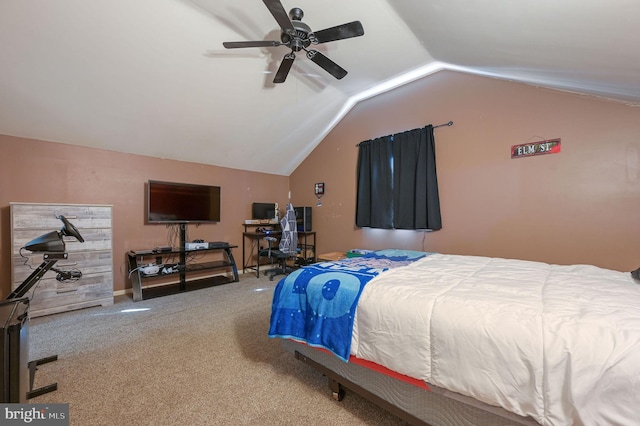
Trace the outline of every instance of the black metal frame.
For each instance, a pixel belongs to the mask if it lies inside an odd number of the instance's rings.
[[[32,287],[43,277],[45,273],[52,269],[55,264],[58,260],[67,259],[68,255],[65,251],[64,253],[45,253],[43,256],[44,261],[34,271],[23,283],[7,296],[6,300],[11,300],[20,298],[25,296]]]
[[[332,393],[333,398],[337,401],[342,401],[346,392],[345,388],[349,389],[387,411],[413,426],[426,426],[427,423],[387,401],[379,396],[331,370],[318,362],[295,350],[294,357],[312,367],[328,378],[328,386]]]
[[[15,301],[22,298],[26,298],[25,296],[34,285],[43,277],[45,273],[52,269],[58,260],[67,259],[68,255],[65,251],[64,253],[45,253],[43,256],[43,261],[26,280],[11,293],[7,296],[6,301]],[[26,398],[30,399],[37,396],[57,390],[57,383],[55,383],[35,389],[33,387],[37,366],[58,360],[57,354],[49,357],[42,358],[28,362],[29,376],[29,390],[26,394]]]
[[[68,236],[72,236],[82,243],[84,240],[77,228],[67,220],[63,215],[57,217],[63,222],[63,226],[61,230],[57,232],[51,232],[35,239],[28,243],[26,247],[30,244],[38,244],[38,250],[34,249],[29,251],[44,251],[43,256],[43,262],[13,291],[8,295],[5,301],[15,302],[22,299],[29,305],[29,300],[26,295],[50,269],[58,271],[54,267],[58,260],[67,259],[68,255],[65,250],[64,235]],[[57,390],[57,383],[50,384],[37,389],[33,389],[35,374],[37,370],[37,366],[58,360],[58,355],[54,355],[28,362],[29,376],[29,391],[26,392],[26,398],[28,399]],[[46,243],[50,243],[47,247],[52,251],[41,250],[41,247]],[[41,241],[44,236],[54,238],[54,240],[47,238],[46,242]],[[56,233],[58,239],[55,240]]]

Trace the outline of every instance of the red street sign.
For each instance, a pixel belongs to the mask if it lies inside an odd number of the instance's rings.
[[[542,141],[517,145],[513,145],[511,148],[511,158],[518,158],[539,155],[559,153],[561,150],[561,138],[546,140]]]

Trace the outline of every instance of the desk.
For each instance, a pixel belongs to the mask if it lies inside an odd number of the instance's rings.
[[[282,233],[279,229],[279,225],[267,224],[243,224],[245,231],[243,234],[243,263],[242,268],[245,273],[247,269],[255,271],[258,278],[261,265],[270,265],[270,263],[266,263],[258,264],[261,260],[258,254],[260,249],[260,244],[266,236],[273,236],[279,240]],[[298,232],[298,246],[299,254],[296,260],[296,266],[315,263],[316,259],[316,231],[310,231],[308,232]],[[258,227],[272,229],[268,232],[255,232]],[[272,246],[277,249],[278,242],[274,242]],[[264,249],[268,245],[264,240]]]
[[[260,242],[267,236],[273,236],[279,240],[281,233],[279,224],[261,224],[244,224],[243,241],[242,251],[243,257],[242,263],[243,273],[248,269],[256,270],[257,276],[259,278],[259,272],[258,263],[260,260],[258,255],[260,247]],[[265,229],[269,232],[258,232],[258,229]],[[267,242],[263,241],[266,247]]]

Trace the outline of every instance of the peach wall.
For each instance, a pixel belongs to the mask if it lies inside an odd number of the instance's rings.
[[[130,288],[125,261],[126,251],[168,245],[168,228],[164,225],[144,225],[145,182],[151,179],[158,180],[217,185],[221,186],[221,220],[218,224],[188,225],[189,240],[198,238],[207,241],[227,241],[240,247],[233,252],[237,262],[242,263],[242,221],[251,216],[251,202],[286,202],[288,194],[288,177],[114,152],[63,144],[0,135],[0,293],[5,297],[10,291],[10,202],[97,204],[113,204],[114,291]]]
[[[314,230],[318,232],[319,252],[357,248],[376,249],[394,247],[450,253],[517,258],[563,264],[586,263],[626,271],[640,267],[640,109],[596,98],[538,88],[522,84],[452,72],[442,72],[357,104],[291,175],[291,188],[298,205],[315,206],[313,183],[325,181],[326,193],[322,199],[323,207],[313,207]],[[435,232],[369,230],[355,228],[355,209],[357,142],[430,124],[446,123],[454,120],[454,126],[435,129],[437,161],[443,229]],[[515,159],[510,159],[510,146],[551,138],[562,138],[562,152],[557,154]]]
[[[6,296],[10,290],[10,202],[113,204],[114,208],[114,287],[116,291],[130,288],[125,263],[126,251],[167,245],[168,229],[162,225],[144,225],[144,183],[149,179],[221,185],[223,198],[222,221],[215,225],[189,226],[189,239],[224,240],[240,246],[234,253],[241,264],[242,220],[250,215],[251,202],[286,202],[290,185],[294,206],[313,206],[313,228],[318,234],[318,252],[363,248],[375,249],[394,247],[450,253],[508,257],[559,263],[588,263],[624,271],[640,267],[640,109],[590,97],[547,90],[521,84],[451,72],[441,72],[356,105],[290,177],[279,176],[0,135],[0,295]],[[443,229],[435,232],[367,230],[355,228],[355,169],[358,141],[450,120],[456,124],[435,130]],[[510,145],[561,137],[562,153],[530,158],[510,159]],[[313,192],[314,182],[325,182],[326,192],[318,209]]]

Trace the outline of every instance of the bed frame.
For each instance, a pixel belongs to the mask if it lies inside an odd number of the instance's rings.
[[[326,376],[334,399],[340,401],[344,397],[346,388],[360,395],[412,425],[483,426],[498,426],[517,425],[540,426],[532,417],[523,417],[500,408],[480,402],[472,398],[429,385],[430,391],[421,388],[414,385],[354,363],[345,363],[333,355],[290,340],[283,340],[282,344],[284,349],[294,354],[295,358],[308,364]]]

